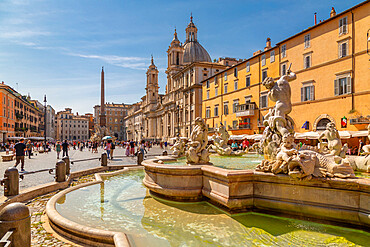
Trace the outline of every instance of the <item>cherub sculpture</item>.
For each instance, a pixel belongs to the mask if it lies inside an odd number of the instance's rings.
[[[195,126],[191,134],[190,139],[188,144],[189,148],[186,152],[187,163],[190,164],[204,164],[209,163],[209,153],[207,148],[206,147],[208,143],[208,131],[203,119],[199,118],[198,116],[195,120]]]

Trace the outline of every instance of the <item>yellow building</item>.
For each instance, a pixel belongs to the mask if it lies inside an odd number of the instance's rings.
[[[370,103],[369,56],[367,52],[367,47],[370,43],[367,37],[367,33],[370,26],[370,2],[366,1],[337,15],[333,7],[330,18],[311,27],[278,43],[273,48],[269,48],[269,39],[264,51],[254,53],[252,57],[203,81],[203,105],[202,114],[211,130],[218,126],[220,122],[227,126],[231,134],[243,134],[260,133],[262,129],[261,122],[262,118],[275,103],[267,101],[267,89],[260,84],[266,75],[275,79],[285,74],[291,63],[291,70],[297,74],[297,79],[291,82],[293,110],[289,115],[295,120],[295,132],[314,131],[324,129],[328,122],[334,122],[339,130],[356,131],[365,129],[366,124],[370,123]],[[341,126],[341,119],[348,121],[347,126]]]
[[[230,133],[235,135],[242,134],[253,134],[262,131],[261,126],[262,114],[262,110],[272,105],[267,102],[267,91],[260,83],[267,77],[277,78],[279,75],[278,47],[271,47],[271,42],[268,38],[263,52],[260,50],[254,53],[252,57],[237,64],[232,67],[218,73],[202,82],[203,86],[202,95],[203,99],[202,116],[205,120],[211,134],[221,123],[226,126]]]

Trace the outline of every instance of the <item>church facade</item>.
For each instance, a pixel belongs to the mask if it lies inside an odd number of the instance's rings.
[[[128,139],[133,139],[137,141],[144,139],[149,140],[167,141],[178,133],[182,136],[189,137],[193,127],[193,122],[195,118],[202,116],[202,81],[215,74],[240,61],[230,58],[224,58],[220,59],[216,62],[212,62],[211,57],[203,46],[197,40],[198,30],[191,17],[191,20],[186,29],[186,41],[182,44],[178,39],[176,29],[172,41],[167,51],[168,60],[168,64],[166,72],[167,76],[167,82],[165,94],[159,94],[158,76],[159,72],[152,57],[151,63],[147,71],[146,95],[142,97],[140,110],[128,115],[125,119],[125,129],[132,132],[127,134]],[[137,130],[131,130],[133,126],[142,126]],[[140,119],[136,116],[140,114]]]

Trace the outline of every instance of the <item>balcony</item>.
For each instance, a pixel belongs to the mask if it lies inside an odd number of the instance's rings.
[[[255,116],[254,115],[255,104],[254,103],[250,104],[251,103],[247,104],[242,104],[237,106],[236,113],[236,117]]]
[[[234,126],[230,126],[229,124],[228,129],[229,130],[241,130],[248,129],[248,130],[252,129],[252,125],[249,123],[239,123],[239,125]]]

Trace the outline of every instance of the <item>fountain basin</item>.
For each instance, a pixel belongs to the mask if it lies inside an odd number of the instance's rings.
[[[370,179],[361,178],[351,179],[343,179],[335,178],[331,179],[315,178],[309,181],[301,181],[295,180],[286,175],[276,175],[269,173],[257,172],[253,170],[229,170],[208,165],[194,166],[172,166],[168,164],[157,164],[158,160],[145,160],[143,164],[145,171],[144,185],[156,195],[173,200],[185,201],[208,200],[212,203],[220,206],[233,213],[251,211],[305,218],[312,218],[327,221],[334,224],[343,224],[363,228],[370,228]]]

